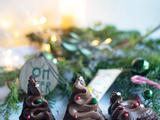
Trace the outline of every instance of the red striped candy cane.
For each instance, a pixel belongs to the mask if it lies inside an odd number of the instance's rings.
[[[137,75],[131,77],[131,81],[136,84],[145,84],[146,83],[150,85],[158,88],[159,90],[160,88],[160,84],[159,84],[148,79],[144,77]]]

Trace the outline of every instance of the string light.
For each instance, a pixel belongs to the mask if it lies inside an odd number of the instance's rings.
[[[18,61],[19,60],[19,56],[15,56],[12,58],[16,61]]]
[[[106,44],[108,44],[112,42],[112,39],[111,38],[107,38],[104,42]]]
[[[50,52],[50,44],[43,44],[42,47],[43,50],[45,51]]]
[[[8,21],[2,21],[1,23],[2,27],[7,28],[10,26]]]
[[[91,44],[93,46],[97,46],[99,43],[99,41],[97,40],[93,40]]]
[[[57,39],[56,35],[52,35],[51,38],[51,42],[56,42],[57,40]]]
[[[35,25],[38,25],[39,23],[38,19],[34,18],[32,22],[34,26]]]
[[[57,59],[55,57],[53,60],[54,65],[55,64],[57,64]]]
[[[42,17],[40,20],[40,24],[43,24],[48,20],[44,17]]]
[[[10,56],[12,54],[12,50],[8,49],[8,50],[2,52],[4,56]]]

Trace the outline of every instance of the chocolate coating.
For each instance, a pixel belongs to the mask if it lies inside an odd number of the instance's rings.
[[[97,104],[94,104],[92,101],[93,97],[91,96],[89,91],[85,84],[85,82],[82,77],[79,77],[76,81],[73,86],[73,91],[67,107],[66,113],[64,117],[64,120],[76,120],[74,119],[81,120],[105,120],[105,117],[103,116],[101,111],[98,106],[98,102]],[[77,118],[74,117],[77,116]]]
[[[147,108],[140,106],[139,105],[137,102],[132,100],[124,101],[123,100],[121,96],[122,95],[120,95],[115,92],[113,92],[110,97],[111,106],[110,106],[109,110],[109,114],[111,114],[112,118],[112,120],[158,120],[158,115],[152,110],[154,109],[148,108]]]
[[[39,85],[37,81],[36,81],[34,76],[30,76],[29,80],[28,81],[29,85],[28,83],[28,91],[27,96],[24,101],[23,108],[22,112],[19,118],[19,120],[55,120],[55,119],[49,108],[49,104],[48,103],[43,97],[39,88]],[[29,115],[29,119],[27,118]]]

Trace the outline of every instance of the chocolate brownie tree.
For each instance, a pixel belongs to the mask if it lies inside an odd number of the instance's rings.
[[[19,118],[19,120],[55,120],[55,119],[51,112],[49,108],[49,104],[48,103],[43,97],[39,88],[39,85],[37,81],[36,81],[34,76],[30,76],[29,80],[27,81],[29,82],[28,87],[28,92],[27,96],[24,101],[23,108],[22,112]]]
[[[109,114],[111,114],[112,118],[112,120],[158,120],[158,116],[157,113],[154,112],[153,109],[149,108],[145,108],[143,104],[140,104],[140,105],[135,101],[132,100],[124,101],[123,100],[120,93],[118,92],[113,92],[110,97],[111,106],[110,106],[109,110]]]
[[[67,107],[66,113],[64,117],[64,120],[76,120],[74,119],[81,120],[105,120],[105,117],[103,116],[101,111],[98,106],[98,102],[96,98],[94,98],[91,96],[89,91],[85,84],[85,83],[82,77],[80,76],[76,81],[73,86],[73,91]]]

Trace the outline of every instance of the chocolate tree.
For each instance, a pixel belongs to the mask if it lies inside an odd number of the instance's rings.
[[[23,108],[22,112],[19,118],[19,120],[55,120],[54,116],[53,115],[50,110],[48,102],[44,99],[39,88],[39,85],[37,81],[36,81],[34,76],[30,76],[29,80],[28,81],[29,85],[28,83],[28,92],[27,96],[24,101]]]
[[[105,120],[105,117],[103,116],[101,111],[99,107],[98,106],[98,102],[96,98],[94,98],[91,96],[89,91],[85,84],[85,83],[82,77],[80,76],[76,81],[73,86],[73,91],[67,107],[66,113],[63,120],[76,120],[74,119],[81,120]]]
[[[124,101],[123,100],[120,93],[118,92],[113,92],[110,97],[111,106],[110,106],[109,110],[109,114],[111,114],[112,118],[112,120],[158,120],[158,115],[152,110],[154,109],[149,108],[145,108],[143,104],[140,104],[140,105],[135,101],[132,100]]]

